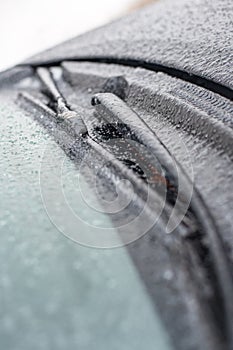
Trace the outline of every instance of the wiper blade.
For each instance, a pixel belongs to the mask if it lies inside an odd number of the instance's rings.
[[[179,210],[185,203],[190,205],[183,209],[190,210],[201,228],[201,232],[208,241],[209,251],[214,268],[217,277],[218,287],[220,291],[228,332],[228,336],[231,341],[233,346],[232,332],[233,326],[233,305],[232,301],[233,295],[233,281],[231,268],[223,246],[222,240],[214,221],[200,194],[191,181],[185,171],[177,161],[173,158],[168,150],[158,137],[140,117],[140,116],[129,107],[120,99],[116,96],[110,93],[98,94],[93,97],[92,102],[99,114],[103,116],[109,123],[113,123],[122,130],[121,126],[126,125],[133,138],[145,145],[155,154],[160,163],[165,169],[175,186],[182,185],[179,190],[180,198],[177,198],[177,209]],[[190,193],[190,188],[194,189]]]

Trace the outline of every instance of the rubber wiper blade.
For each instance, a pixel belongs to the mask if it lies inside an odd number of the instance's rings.
[[[130,108],[126,103],[116,96],[110,93],[101,93],[95,95],[92,100],[92,105],[95,106],[97,113],[103,117],[107,123],[115,125],[127,138],[130,131],[130,137],[146,146],[156,157],[171,179],[175,186],[179,187],[179,192],[174,210],[180,211],[186,209],[192,212],[199,226],[202,233],[208,242],[208,247],[212,263],[215,273],[222,306],[221,309],[223,312],[227,336],[233,348],[233,339],[232,335],[233,323],[233,305],[232,301],[233,295],[233,279],[229,261],[225,252],[222,240],[213,218],[200,194],[182,167],[174,158],[166,147],[161,141],[156,134],[140,117],[137,113]],[[183,207],[186,202],[187,208]]]

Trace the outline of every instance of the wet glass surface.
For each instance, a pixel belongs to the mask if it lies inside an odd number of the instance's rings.
[[[1,348],[11,350],[44,349],[82,349],[141,350],[142,348],[164,350],[170,349],[166,333],[143,284],[125,248],[103,250],[90,248],[76,244],[61,234],[48,217],[42,199],[39,179],[41,162],[45,148],[49,146],[56,156],[64,159],[64,153],[52,139],[47,135],[42,127],[13,106],[6,106],[0,101],[0,132],[1,136],[0,159],[0,191],[1,195],[0,210],[0,293],[1,306],[0,331]],[[67,180],[76,177],[76,170],[72,162],[66,158],[66,169],[70,175]],[[75,181],[67,181],[66,193],[75,193]],[[57,215],[61,216],[62,210],[61,203],[54,197],[53,202],[57,209]],[[47,175],[49,181],[53,182],[53,162]],[[108,223],[108,218],[102,215],[95,219]],[[76,201],[74,196],[71,200]]]

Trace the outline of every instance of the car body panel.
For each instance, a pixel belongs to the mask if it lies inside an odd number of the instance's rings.
[[[71,59],[98,58],[109,58],[131,60],[161,65],[169,68],[173,68],[208,79],[229,88],[233,88],[233,56],[232,47],[233,29],[232,20],[233,4],[231,0],[163,0],[105,26],[75,38],[31,58],[27,60],[24,64],[43,64]]]

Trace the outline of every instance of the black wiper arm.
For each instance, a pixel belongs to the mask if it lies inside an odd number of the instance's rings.
[[[58,88],[53,78],[51,73],[48,69],[41,67],[40,67],[36,69],[36,72],[39,78],[44,85],[45,88],[53,100],[56,104],[56,106],[57,114],[61,116],[66,114],[67,113],[75,113],[71,111],[67,105],[65,100]]]
[[[86,135],[87,131],[86,127],[80,115],[69,107],[65,99],[57,86],[52,74],[48,68],[40,67],[35,70],[37,74],[44,87],[46,92],[52,100],[54,109],[55,109],[56,115],[59,121],[64,123],[66,125],[66,129],[73,131],[72,129],[77,130],[79,135]]]

